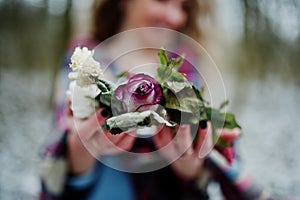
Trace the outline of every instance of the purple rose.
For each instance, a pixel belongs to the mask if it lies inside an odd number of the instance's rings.
[[[158,82],[153,78],[152,77],[145,74],[136,74],[130,78],[126,84],[121,85],[117,88],[115,92],[116,98],[122,102],[124,108],[127,112],[144,111],[150,109],[151,107],[160,103],[162,99],[162,91],[160,86]]]

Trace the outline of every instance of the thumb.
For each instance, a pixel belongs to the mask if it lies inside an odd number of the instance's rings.
[[[106,113],[110,112],[106,110],[110,108],[101,108],[98,110],[89,117],[88,119],[81,121],[78,124],[78,120],[75,120],[74,123],[75,123],[74,125],[79,135],[85,137],[83,138],[88,139],[92,137],[94,133],[100,130],[102,125],[103,125],[108,118],[111,115]]]

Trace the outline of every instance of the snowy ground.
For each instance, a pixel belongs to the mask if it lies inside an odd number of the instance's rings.
[[[38,154],[41,144],[45,141],[45,137],[49,134],[51,129],[52,113],[49,105],[50,95],[50,87],[52,84],[50,78],[49,73],[43,73],[36,71],[30,71],[25,73],[14,69],[2,69],[0,77],[1,120],[0,133],[0,161],[2,170],[0,172],[0,199],[35,199],[39,189],[39,183],[37,178],[39,161]]]
[[[300,156],[297,154],[300,143],[300,138],[299,134],[300,126],[298,122],[300,109],[298,103],[300,98],[299,87],[295,82],[287,82],[282,80],[274,74],[270,74],[263,80],[255,80],[251,79],[246,81],[237,81],[228,89],[229,99],[233,99],[231,108],[236,114],[243,128],[243,135],[240,140],[238,148],[244,164],[245,169],[253,176],[257,183],[279,194],[292,197],[298,199],[300,196]]]

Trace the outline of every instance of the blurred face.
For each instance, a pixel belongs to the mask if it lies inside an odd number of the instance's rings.
[[[182,28],[186,24],[187,18],[187,12],[188,4],[189,0],[127,0],[124,1],[125,17],[122,29],[128,29],[144,27],[159,27],[166,28],[174,30],[178,30]]]

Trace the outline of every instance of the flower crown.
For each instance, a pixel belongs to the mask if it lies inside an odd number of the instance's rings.
[[[216,128],[227,128],[232,129],[236,127],[240,128],[233,114],[221,112],[222,108],[228,104],[228,100],[222,103],[219,109],[210,107],[208,102],[203,99],[203,89],[199,90],[190,82],[186,78],[184,73],[177,72],[184,60],[184,56],[180,56],[176,58],[168,58],[166,51],[162,48],[158,53],[160,65],[157,69],[157,75],[155,78],[149,75],[142,73],[132,75],[127,72],[122,73],[119,77],[126,77],[127,81],[123,84],[116,86],[104,79],[100,64],[92,58],[95,51],[90,51],[85,47],[83,48],[77,47],[72,55],[70,67],[73,68],[68,77],[72,80],[67,94],[71,100],[71,108],[75,117],[82,118],[88,117],[94,112],[97,107],[105,106],[111,109],[113,116],[106,120],[103,128],[114,134],[133,131],[138,129],[155,125],[164,125],[173,127],[179,124],[189,124],[198,126],[199,122],[203,120],[211,121],[213,130],[213,135],[218,148],[225,148],[229,146],[225,141],[217,140]]]

